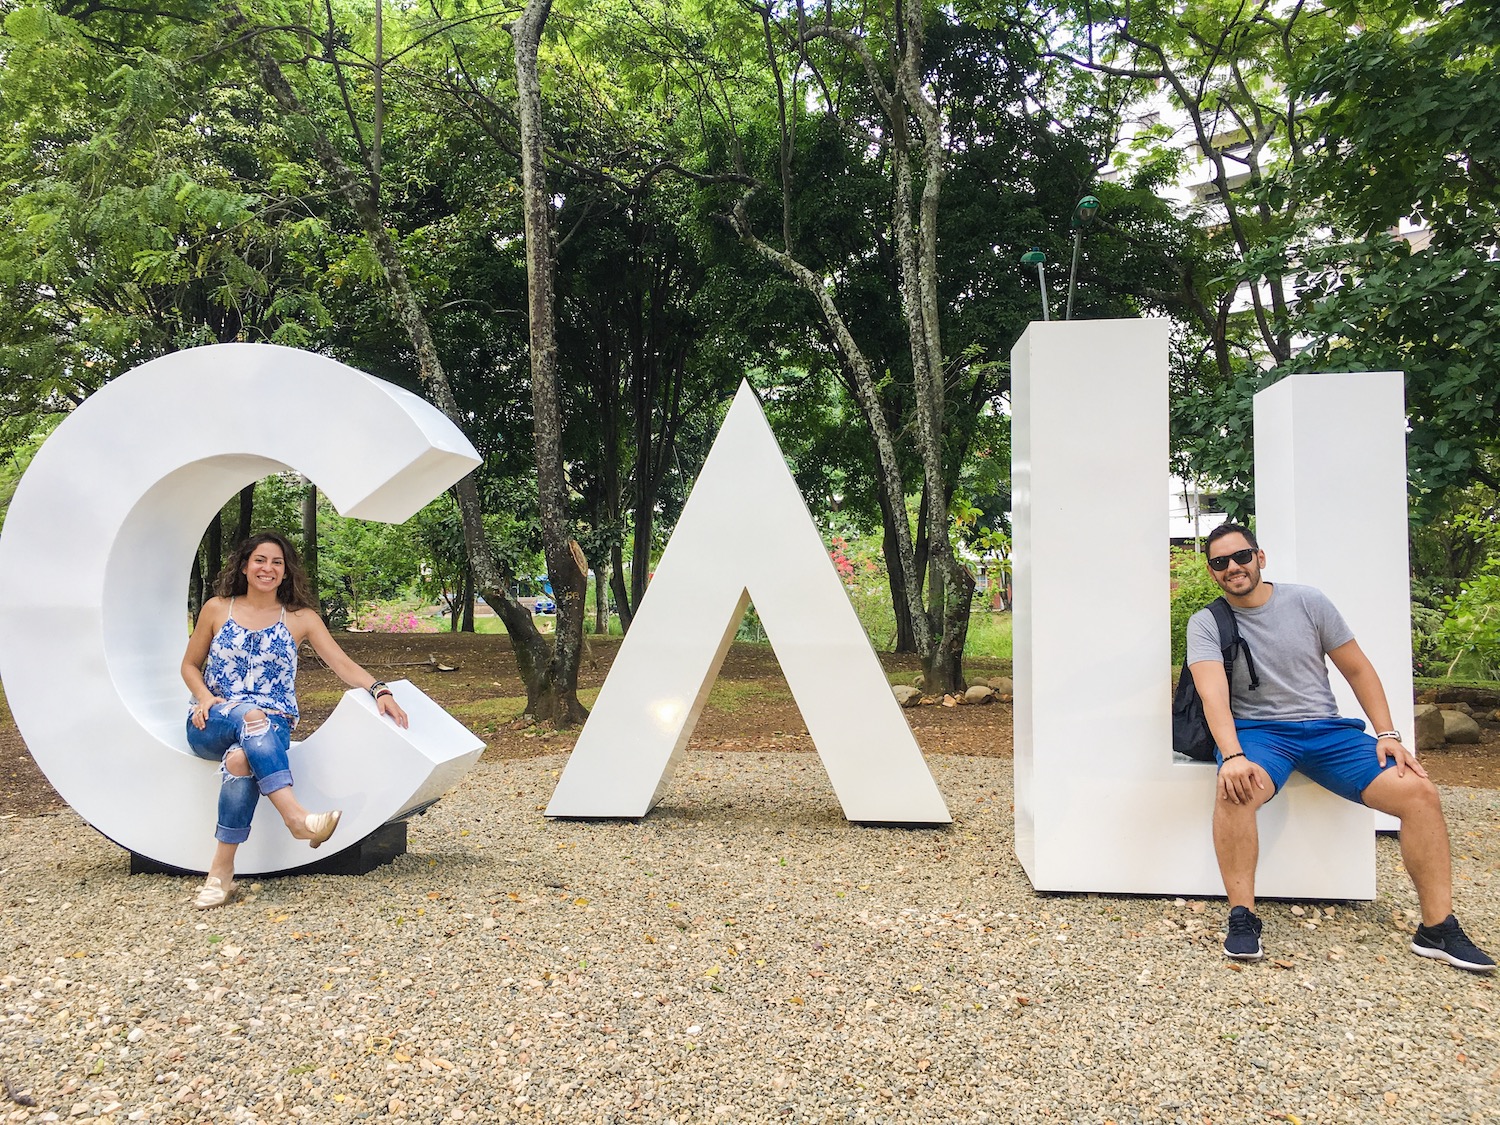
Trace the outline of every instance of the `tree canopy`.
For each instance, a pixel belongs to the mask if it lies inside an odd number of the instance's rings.
[[[0,49],[0,454],[26,450],[52,417],[144,359],[204,342],[258,339],[317,349],[428,396],[465,428],[486,462],[422,532],[435,560],[502,610],[541,700],[575,658],[539,636],[513,594],[517,560],[543,549],[559,591],[579,547],[596,572],[595,604],[614,603],[626,628],[735,385],[746,376],[763,396],[814,511],[883,540],[900,647],[921,653],[931,686],[959,687],[976,551],[1005,541],[1008,352],[1042,305],[1035,274],[1018,263],[1034,247],[1048,256],[1051,307],[1062,311],[1075,246],[1074,317],[1171,316],[1174,467],[1229,489],[1230,507],[1251,512],[1250,396],[1291,369],[1401,369],[1407,372],[1413,500],[1436,540],[1415,552],[1452,584],[1481,564],[1470,545],[1500,506],[1500,383],[1496,337],[1500,18],[1493,4],[1138,0],[1040,6],[1004,0],[807,5],[776,0],[565,0],[480,6],[437,0],[427,6],[285,5],[276,0],[179,0],[143,7],[76,0],[6,0]],[[541,286],[554,294],[555,354],[538,342]],[[1074,208],[1085,194],[1101,200],[1099,218],[1080,230]],[[1174,184],[1201,165],[1201,191],[1174,202]]]

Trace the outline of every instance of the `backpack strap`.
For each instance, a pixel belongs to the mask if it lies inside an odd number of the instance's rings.
[[[1258,689],[1259,681],[1252,653],[1238,630],[1236,616],[1226,599],[1221,596],[1210,603],[1209,607],[1217,623],[1226,676],[1232,690],[1233,664],[1236,652],[1243,652],[1249,675],[1249,690]]]

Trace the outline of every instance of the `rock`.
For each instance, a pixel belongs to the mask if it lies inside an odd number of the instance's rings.
[[[990,687],[994,690],[997,695],[1006,696],[1012,696],[1014,692],[1013,679],[1006,677],[991,677],[988,682]]]
[[[1463,702],[1469,704],[1471,708],[1481,711],[1488,711],[1500,705],[1500,691],[1488,688],[1445,685],[1432,693],[1432,701],[1451,703]]]
[[[923,696],[919,688],[905,685],[897,685],[892,689],[899,705],[904,708],[916,707]]]
[[[1418,751],[1431,749],[1442,746],[1446,740],[1444,714],[1432,705],[1422,705],[1416,708],[1415,729],[1416,747]]]
[[[974,684],[967,689],[963,698],[966,704],[985,704],[993,702],[996,694],[993,688],[986,685]]]
[[[1500,723],[1500,709],[1496,709],[1492,715],[1491,720],[1495,722]]]
[[[1444,727],[1444,735],[1447,742],[1454,743],[1478,743],[1481,739],[1480,728],[1472,717],[1457,710],[1440,711]]]
[[[1436,704],[1428,703],[1419,703],[1414,708],[1414,715],[1420,718],[1423,715],[1435,712],[1440,709]]]

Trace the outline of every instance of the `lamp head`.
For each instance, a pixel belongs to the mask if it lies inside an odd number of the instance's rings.
[[[1034,248],[1023,255],[1020,260],[1022,265],[1040,265],[1045,263],[1047,255],[1038,248]]]
[[[1091,194],[1082,198],[1075,207],[1073,222],[1074,227],[1088,226],[1097,215],[1101,206],[1100,201]]]

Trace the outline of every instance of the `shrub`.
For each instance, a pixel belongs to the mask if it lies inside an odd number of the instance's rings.
[[[1458,596],[1444,602],[1445,618],[1437,634],[1448,651],[1454,654],[1453,662],[1444,670],[1450,677],[1465,657],[1470,657],[1480,676],[1490,679],[1500,679],[1500,560],[1495,560],[1488,565],[1484,573],[1464,584]]]
[[[1172,659],[1174,666],[1182,664],[1186,654],[1186,628],[1189,618],[1220,595],[1221,591],[1208,572],[1201,554],[1189,549],[1173,549],[1171,559],[1171,629]]]
[[[420,617],[410,609],[404,607],[372,604],[365,607],[353,616],[351,628],[358,631],[386,633],[431,633],[440,631],[434,623]]]
[[[1418,677],[1442,675],[1447,659],[1443,652],[1442,630],[1444,613],[1414,601],[1411,608],[1411,625],[1413,674]]]

